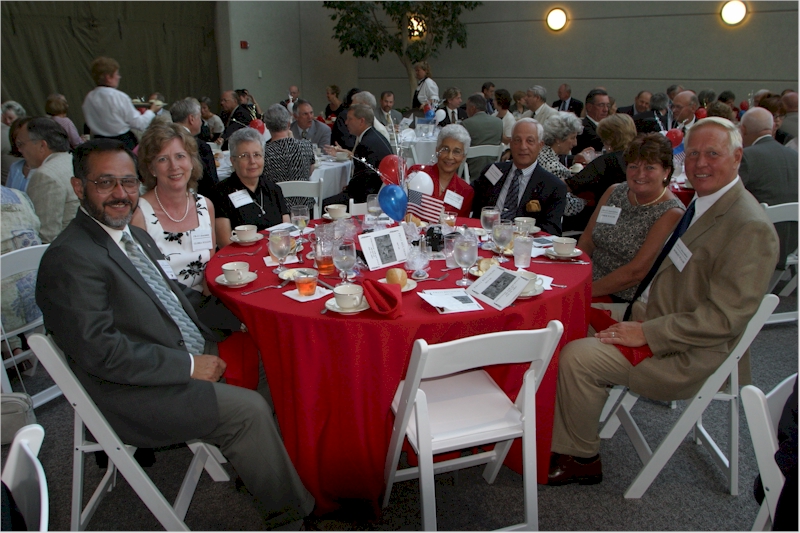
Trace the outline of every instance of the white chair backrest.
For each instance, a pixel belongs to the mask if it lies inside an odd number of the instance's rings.
[[[12,275],[31,270],[38,270],[41,259],[49,244],[40,245],[23,248],[9,252],[0,256],[0,275],[4,279]]]
[[[367,210],[367,202],[356,204],[352,198],[349,201],[349,206],[348,213],[353,216],[366,215],[368,211]]]
[[[477,157],[486,157],[491,156],[495,158],[495,161],[499,160],[503,149],[502,145],[481,145],[479,146],[471,146],[468,151],[465,159],[471,159]]]
[[[12,443],[2,471],[2,480],[8,488],[25,521],[29,531],[47,531],[49,524],[49,499],[47,482],[43,468],[37,456],[41,447],[44,436],[44,430],[40,424],[31,424],[20,429],[16,434]]]
[[[790,203],[780,204],[770,206],[765,203],[761,203],[769,219],[773,224],[783,222],[798,222],[799,215],[798,210],[798,202],[794,202]]]
[[[315,204],[313,210],[313,219],[321,218],[321,207],[323,192],[323,180],[321,177],[318,182],[304,181],[290,181],[278,182],[277,184],[281,189],[284,197],[310,197],[315,199]]]

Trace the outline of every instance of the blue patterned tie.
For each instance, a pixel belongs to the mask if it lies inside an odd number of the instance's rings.
[[[122,240],[129,258],[164,306],[180,330],[189,353],[194,355],[204,353],[205,341],[198,328],[180,304],[175,295],[159,271],[135,243],[130,235],[123,233]]]
[[[501,215],[501,220],[513,220],[516,215],[519,199],[519,184],[522,173],[521,169],[516,169],[511,182],[504,202],[503,211]]]
[[[634,296],[627,308],[624,317],[625,322],[630,319],[633,304],[641,295],[650,284],[658,271],[660,266],[671,251],[677,241],[687,230],[695,214],[695,201],[692,201],[667,242],[648,273],[638,286]]]

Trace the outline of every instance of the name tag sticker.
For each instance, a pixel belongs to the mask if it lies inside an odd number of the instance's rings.
[[[174,280],[178,280],[172,269],[170,263],[166,260],[158,260],[157,262],[168,278]]]
[[[199,228],[191,231],[192,246],[192,250],[196,252],[197,251],[208,250],[212,248],[212,237],[210,228]]]
[[[678,239],[670,252],[668,256],[679,271],[681,273],[692,256],[692,253],[681,240],[683,239]]]
[[[463,196],[450,190],[447,190],[444,199],[444,203],[451,205],[457,209],[461,209],[464,200]]]
[[[621,208],[612,206],[602,206],[598,216],[596,222],[605,224],[616,225],[616,224],[621,213]]]
[[[492,165],[486,172],[485,175],[492,185],[496,185],[498,181],[502,176],[502,173],[496,165]]]
[[[238,208],[248,204],[254,203],[252,198],[247,190],[241,190],[228,194],[229,198],[233,204],[234,208]]]

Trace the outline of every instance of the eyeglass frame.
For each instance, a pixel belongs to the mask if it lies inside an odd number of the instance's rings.
[[[250,160],[256,160],[256,161],[264,159],[264,153],[255,153],[253,154],[249,153],[240,154],[235,156],[230,156],[243,162],[245,159]]]
[[[120,178],[112,177],[100,177],[98,180],[86,179],[87,182],[92,182],[95,186],[98,192],[108,193],[114,190],[119,184],[124,190],[129,193],[139,192],[140,183],[141,183],[139,179],[135,177],[124,177]],[[107,181],[115,183],[110,187],[104,188],[98,183],[101,181]],[[127,181],[132,187],[125,186],[125,181]]]

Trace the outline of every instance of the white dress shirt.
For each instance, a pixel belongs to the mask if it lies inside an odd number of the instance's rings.
[[[156,116],[149,109],[142,115],[133,105],[128,95],[114,88],[103,86],[98,86],[87,94],[82,106],[84,117],[92,133],[107,137],[119,136],[133,129],[145,130]]]

